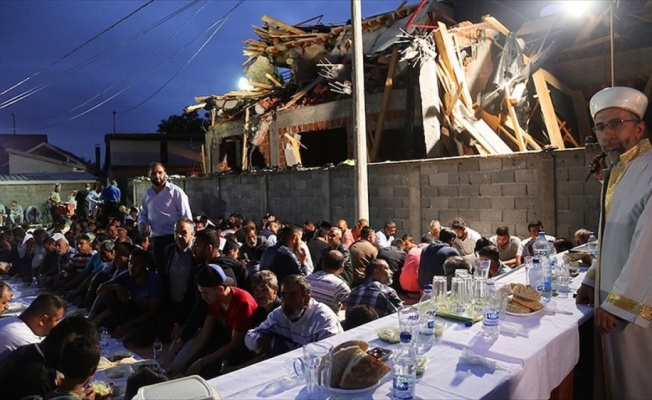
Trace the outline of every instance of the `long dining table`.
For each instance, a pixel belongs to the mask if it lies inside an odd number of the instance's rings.
[[[443,335],[436,340],[435,344],[425,355],[428,361],[424,375],[418,376],[415,387],[415,397],[422,399],[505,399],[534,399],[549,398],[553,389],[557,387],[573,369],[579,358],[579,326],[593,315],[592,307],[575,304],[573,294],[580,286],[584,273],[571,279],[570,293],[557,295],[541,312],[526,316],[505,315],[503,320],[523,335],[516,335],[501,333],[495,341],[485,341],[481,336],[482,323],[468,324],[437,317],[437,322],[445,324]],[[288,373],[291,360],[302,356],[302,348],[284,354],[210,380],[210,384],[226,399],[273,399],[308,398],[304,382]],[[368,341],[371,347],[380,347],[392,350],[398,349],[399,345],[385,343],[379,339],[377,333],[380,329],[398,327],[398,317],[393,314],[324,340],[334,346],[348,340],[359,339]],[[391,398],[392,375],[391,371],[375,385],[366,390],[352,392],[327,390],[331,398],[345,398],[382,399]],[[498,286],[514,282],[525,283],[525,272],[523,267],[519,267],[496,279]],[[467,363],[465,358],[461,358],[463,351],[470,351],[487,360],[495,362],[496,368]]]

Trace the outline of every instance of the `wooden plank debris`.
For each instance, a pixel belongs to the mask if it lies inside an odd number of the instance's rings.
[[[380,143],[381,143],[384,126],[385,118],[390,103],[393,84],[393,80],[398,60],[398,55],[399,53],[398,48],[395,47],[392,52],[391,58],[388,71],[385,82],[385,86],[381,103],[379,114],[376,123],[376,128],[374,136],[373,136],[371,152],[371,161],[377,161],[380,150]]]

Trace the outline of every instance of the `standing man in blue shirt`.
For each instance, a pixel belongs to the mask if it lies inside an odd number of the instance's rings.
[[[109,180],[107,186],[103,190],[101,194],[101,198],[103,201],[102,223],[105,224],[107,223],[110,217],[119,217],[120,213],[119,209],[119,205],[121,198],[121,192],[117,185],[117,180]]]
[[[141,202],[142,208],[138,217],[138,224],[140,232],[150,236],[157,270],[163,277],[165,256],[164,251],[167,246],[175,242],[174,235],[174,227],[177,221],[183,218],[192,220],[192,215],[187,195],[179,186],[167,181],[166,169],[161,162],[155,162],[150,165],[148,173],[152,186],[143,194]]]

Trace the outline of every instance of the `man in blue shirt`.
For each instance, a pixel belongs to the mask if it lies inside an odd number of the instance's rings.
[[[141,233],[150,236],[152,249],[157,270],[162,277],[164,272],[165,248],[175,242],[174,235],[174,228],[177,221],[183,218],[192,220],[192,214],[187,195],[179,186],[167,181],[167,176],[165,168],[160,162],[155,162],[150,165],[148,174],[152,185],[142,196],[141,204],[142,208],[138,216],[138,226]]]
[[[103,223],[106,223],[110,217],[120,217],[119,205],[121,197],[121,192],[117,185],[116,180],[111,180],[107,186],[103,190],[101,194],[101,198],[103,201],[103,214],[102,212]]]

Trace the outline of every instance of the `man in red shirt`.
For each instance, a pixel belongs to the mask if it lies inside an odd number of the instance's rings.
[[[197,273],[195,280],[202,298],[208,305],[205,321],[196,339],[186,344],[187,349],[182,350],[177,357],[182,357],[187,361],[175,360],[175,365],[181,367],[187,365],[188,361],[194,360],[184,375],[198,374],[207,379],[211,378],[219,374],[222,367],[228,365],[232,366],[247,361],[251,354],[244,345],[244,338],[248,330],[252,328],[253,314],[257,307],[255,299],[246,291],[234,286],[234,280],[226,275],[221,267],[215,264],[208,264]],[[215,337],[219,338],[218,342],[211,343]]]

